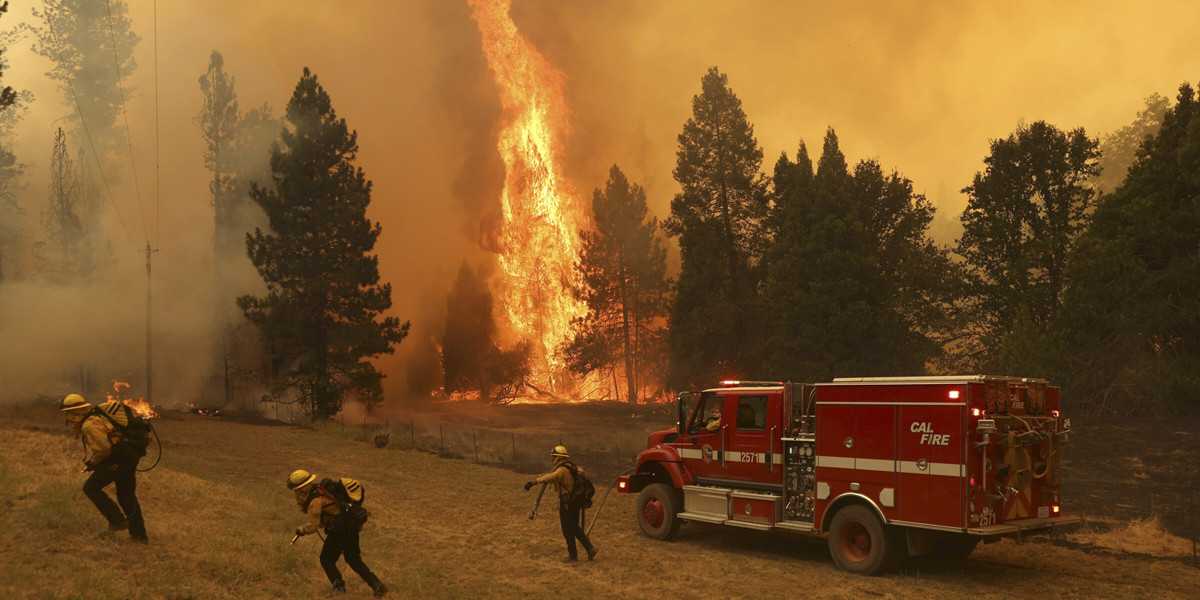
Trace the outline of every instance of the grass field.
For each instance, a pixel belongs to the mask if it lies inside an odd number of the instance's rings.
[[[149,547],[131,544],[125,535],[105,534],[103,521],[82,495],[78,441],[64,434],[51,415],[0,419],[0,489],[5,489],[0,521],[5,536],[0,557],[0,598],[324,598],[328,588],[317,561],[320,541],[314,536],[289,546],[290,532],[302,519],[283,483],[289,470],[303,465],[325,475],[350,475],[365,482],[372,516],[362,535],[365,559],[400,598],[667,598],[862,597],[935,598],[958,597],[1188,598],[1200,588],[1200,570],[1183,561],[1094,551],[1073,542],[1039,539],[983,545],[964,566],[910,565],[900,573],[874,578],[853,577],[835,570],[820,540],[689,525],[674,543],[656,542],[638,535],[632,516],[632,498],[613,494],[592,536],[602,551],[595,563],[561,564],[562,546],[553,505],[548,501],[535,522],[525,519],[533,497],[519,488],[526,476],[506,470],[399,448],[379,450],[346,435],[287,426],[250,425],[190,416],[169,417],[157,423],[166,447],[162,466],[140,478],[139,489],[151,539]],[[344,567],[351,597],[369,597],[369,590]]]

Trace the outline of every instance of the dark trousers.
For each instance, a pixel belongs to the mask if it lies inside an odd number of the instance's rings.
[[[136,471],[137,461],[113,461],[109,460],[98,465],[84,484],[83,489],[85,494],[112,526],[117,526],[127,521],[131,537],[142,540],[147,539],[143,517],[136,494]],[[115,483],[117,501],[121,508],[103,491],[110,483]]]
[[[320,556],[320,562],[330,582],[335,583],[343,581],[342,576],[336,565],[338,558],[344,555],[347,565],[374,589],[378,586],[379,580],[365,564],[362,559],[360,545],[360,533],[358,529],[353,529],[349,531],[331,530],[327,529],[324,543]]]
[[[565,539],[568,553],[571,558],[577,558],[576,540],[578,540],[589,553],[593,551],[593,546],[584,532],[581,517],[583,511],[578,507],[572,507],[564,502],[560,502],[559,510],[561,531]]]

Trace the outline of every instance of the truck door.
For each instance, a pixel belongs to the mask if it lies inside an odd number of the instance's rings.
[[[729,411],[726,406],[733,400],[732,396],[720,395],[714,392],[704,392],[688,420],[683,434],[679,436],[676,443],[681,460],[692,475],[697,478],[726,479],[726,472],[721,460],[721,452],[725,447],[724,442],[728,442]]]
[[[964,407],[958,403],[901,405],[899,427],[899,460],[900,484],[896,496],[899,519],[904,521],[956,527],[964,527],[963,493],[965,469],[963,462],[963,433]]]
[[[778,393],[745,393],[729,397],[726,407],[731,415],[727,442],[728,450],[725,468],[728,479],[770,484],[782,484],[782,450],[779,446],[781,428],[782,396]]]

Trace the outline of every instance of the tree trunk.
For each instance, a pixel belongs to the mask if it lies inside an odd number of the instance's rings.
[[[619,269],[619,289],[622,315],[623,345],[627,399],[630,404],[637,404],[636,388],[634,386],[634,362],[630,323],[629,288],[623,253],[618,253]]]

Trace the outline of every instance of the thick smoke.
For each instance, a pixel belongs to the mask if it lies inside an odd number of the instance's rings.
[[[0,285],[0,401],[62,392],[78,384],[80,364],[91,364],[97,381],[128,375],[140,387],[143,367],[145,275],[141,249],[148,239],[160,249],[154,258],[156,396],[179,405],[198,398],[214,368],[214,304],[212,285],[212,215],[195,116],[201,107],[197,79],[213,49],[223,52],[244,110],[268,102],[279,115],[305,65],[319,75],[340,115],[359,133],[361,164],[375,185],[370,215],[384,226],[379,243],[382,277],[393,284],[394,315],[413,320],[412,332],[395,355],[381,360],[389,402],[406,395],[410,363],[431,365],[429,344],[414,340],[439,335],[446,292],[462,259],[488,264],[488,233],[502,178],[494,141],[501,114],[468,8],[456,1],[311,3],[286,2],[158,2],[161,196],[156,219],[154,205],[154,60],[151,0],[130,0],[128,11],[139,36],[128,114],[140,184],[140,207],[123,141],[114,159],[122,175],[111,193],[125,226],[109,207],[102,222],[115,264],[105,279],[58,288],[35,281],[27,246],[19,262],[20,282]],[[957,235],[957,216],[964,203],[959,191],[980,166],[990,138],[1006,135],[1020,120],[1047,119],[1063,127],[1085,126],[1094,136],[1128,123],[1150,92],[1166,93],[1200,73],[1200,54],[1189,3],[1098,7],[1093,4],[1009,3],[920,10],[907,3],[846,5],[706,2],[565,2],[515,0],[514,21],[566,76],[572,130],[565,149],[567,176],[584,199],[615,162],[646,189],[651,211],[663,217],[676,188],[671,176],[676,139],[705,68],[715,64],[728,74],[753,123],[768,165],[804,137],[812,148],[828,125],[836,128],[851,159],[874,157],[909,176],[939,207],[937,235],[947,243]],[[36,100],[17,129],[14,151],[27,168],[21,195],[23,240],[40,236],[52,129],[72,112],[25,41],[7,49],[6,85],[34,92]],[[29,20],[29,3],[14,2],[3,26]],[[256,286],[254,272],[243,262],[241,286]]]

